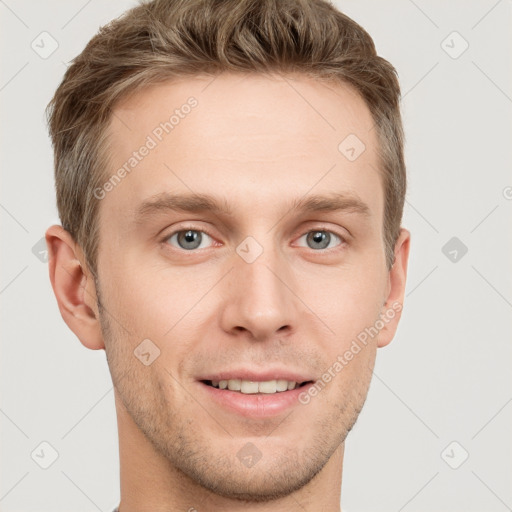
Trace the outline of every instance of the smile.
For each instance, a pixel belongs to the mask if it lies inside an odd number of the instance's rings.
[[[281,380],[255,381],[240,379],[232,379],[228,380],[213,381],[211,380],[204,381],[204,383],[220,390],[228,390],[238,392],[245,394],[273,394],[293,390],[308,383],[306,382],[299,383],[295,381]]]

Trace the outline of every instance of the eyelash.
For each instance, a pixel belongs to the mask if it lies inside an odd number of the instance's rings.
[[[332,251],[339,250],[348,243],[346,238],[338,232],[319,227],[315,227],[302,234],[299,239],[312,232],[319,232],[328,233],[338,238],[340,242],[337,246],[325,249],[319,249],[317,250],[302,246],[300,246],[316,253],[328,253]],[[168,234],[160,241],[163,243],[167,243],[173,236],[182,232],[190,231],[194,231],[206,234],[214,241],[215,237],[205,229],[199,228],[192,226],[184,226]],[[193,249],[188,251],[174,246],[170,246],[174,249],[181,252],[195,253],[202,249]]]

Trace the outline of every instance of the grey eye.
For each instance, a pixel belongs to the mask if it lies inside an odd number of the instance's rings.
[[[178,231],[174,233],[168,239],[170,243],[174,238],[178,244],[178,248],[186,250],[193,250],[197,249],[202,248],[202,243],[206,240],[210,238],[210,236],[203,232],[198,230],[188,229],[190,230],[184,230]]]
[[[335,241],[336,239],[341,242],[341,238],[337,235],[329,231],[318,230],[314,230],[304,235],[306,238],[307,247],[320,250],[328,248],[332,241]]]

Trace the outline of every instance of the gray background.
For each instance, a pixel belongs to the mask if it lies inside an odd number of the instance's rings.
[[[341,504],[348,511],[512,511],[512,407],[510,322],[512,305],[511,244],[512,176],[510,172],[512,138],[511,1],[350,1],[335,3],[371,33],[379,53],[397,67],[402,87],[409,185],[403,224],[413,233],[404,314],[394,341],[379,352],[367,403],[347,441]],[[104,352],[86,350],[62,320],[51,288],[41,240],[48,225],[59,222],[55,205],[51,148],[43,113],[69,62],[101,26],[136,3],[132,1],[0,1],[2,50],[0,78],[1,126],[1,172],[0,221],[2,230],[0,295],[2,343],[0,365],[1,393],[0,416],[1,442],[0,511],[111,511],[119,502],[119,466],[114,396]],[[40,466],[51,462],[52,448],[59,456],[46,470]],[[43,55],[52,49],[52,37],[59,45],[51,55]]]

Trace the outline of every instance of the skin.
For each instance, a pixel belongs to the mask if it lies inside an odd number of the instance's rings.
[[[121,472],[121,512],[182,511],[339,511],[345,437],[357,419],[367,394],[377,349],[392,341],[401,315],[399,310],[306,406],[298,403],[275,417],[249,418],[224,409],[208,400],[198,376],[241,366],[261,370],[279,365],[319,379],[365,328],[371,326],[394,303],[403,304],[411,233],[402,228],[395,247],[395,263],[390,271],[386,267],[382,228],[384,200],[376,153],[377,141],[371,115],[363,100],[346,86],[326,84],[301,76],[224,75],[216,77],[194,77],[156,85],[133,94],[116,106],[109,129],[112,153],[110,177],[170,113],[194,96],[199,103],[100,203],[100,236],[97,283],[88,269],[81,249],[61,226],[53,225],[45,233],[50,255],[50,278],[63,318],[85,347],[105,350],[115,389]],[[134,215],[142,201],[163,191],[179,194],[203,193],[227,199],[234,216],[218,216],[208,212],[162,212],[137,224]],[[302,213],[289,211],[289,201],[313,194],[329,194],[333,191],[355,195],[369,207],[369,216],[347,211]],[[367,148],[355,161],[349,161],[337,148],[348,134],[356,134]],[[180,246],[174,232],[187,229],[206,230],[200,248],[192,250]],[[133,353],[143,339],[149,339],[160,349],[160,356],[146,367]],[[264,250],[254,262],[248,264],[235,250],[250,235]],[[249,468],[236,455],[250,441],[261,452],[261,459]],[[308,233],[322,230],[335,234],[325,250],[307,238]]]

